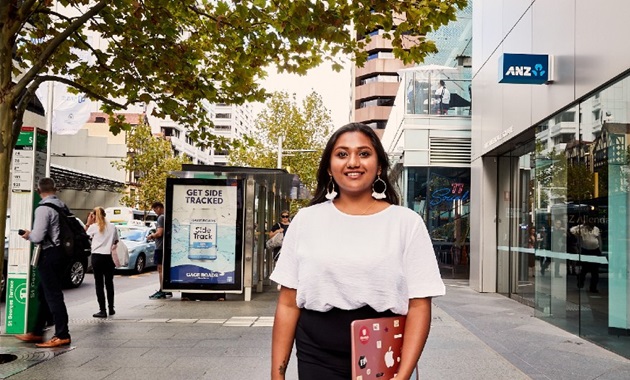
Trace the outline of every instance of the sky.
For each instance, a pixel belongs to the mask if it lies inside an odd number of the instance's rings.
[[[274,69],[270,69],[268,76],[261,84],[268,92],[279,91],[285,91],[290,94],[295,93],[299,104],[310,92],[314,91],[321,95],[324,105],[331,113],[333,124],[333,128],[338,128],[348,123],[349,119],[351,82],[350,77],[350,62],[346,63],[347,69],[340,72],[335,72],[327,62],[311,70],[304,76],[293,74],[278,74]],[[256,113],[263,109],[265,105],[259,104],[254,105],[254,112]]]

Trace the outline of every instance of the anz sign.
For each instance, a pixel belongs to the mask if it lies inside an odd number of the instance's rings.
[[[553,81],[550,72],[551,68],[551,57],[547,55],[519,54],[511,54],[505,53],[500,57],[499,66],[499,83],[526,84],[547,84]]]

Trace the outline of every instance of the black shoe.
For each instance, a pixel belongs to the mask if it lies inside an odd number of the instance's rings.
[[[109,310],[109,314],[110,316],[115,314],[115,311],[113,307],[110,307]]]
[[[93,314],[93,317],[98,318],[107,318],[107,313],[103,310],[102,310],[97,313]]]

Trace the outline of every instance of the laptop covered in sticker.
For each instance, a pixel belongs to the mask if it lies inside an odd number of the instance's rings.
[[[406,316],[396,316],[352,321],[351,327],[352,367],[352,380],[385,379],[393,378],[397,372],[400,364]]]

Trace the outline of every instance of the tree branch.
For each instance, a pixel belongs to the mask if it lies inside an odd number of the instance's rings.
[[[71,35],[87,23],[87,21],[97,14],[109,4],[108,0],[99,0],[96,4],[80,17],[74,20],[65,30],[48,42],[48,46],[44,50],[41,55],[39,60],[33,63],[33,67],[27,71],[12,90],[14,97],[21,93],[34,78],[45,69],[47,62],[61,44]]]
[[[198,15],[206,17],[212,20],[217,23],[220,27],[223,25],[227,25],[231,27],[234,27],[234,25],[226,21],[226,19],[222,18],[218,18],[203,11],[196,6],[190,5],[192,6],[188,6],[188,8]]]
[[[89,88],[82,85],[74,81],[67,78],[50,75],[43,75],[36,77],[40,80],[40,84],[46,81],[54,81],[62,83],[75,88],[82,92],[86,94],[90,97],[101,101],[114,107],[124,109],[131,102],[123,103],[125,104],[115,102],[108,98],[96,93]]]
[[[26,0],[20,7],[17,13],[17,19],[12,28],[7,31],[7,35],[16,35],[22,28],[26,21],[30,16],[32,12],[31,8],[35,5],[35,3],[42,0]]]
[[[86,48],[92,52],[101,67],[106,68],[111,72],[106,62],[102,61],[100,54],[101,52],[97,50],[90,44],[75,30],[73,34],[77,37],[77,38]],[[41,13],[49,15],[53,15],[70,23],[77,18],[71,18],[49,9],[40,10],[33,13]]]
[[[31,101],[36,95],[36,91],[39,86],[43,81],[38,78],[31,82],[31,85],[27,88],[20,94],[16,109],[12,127],[13,131],[12,138],[12,148],[16,144],[21,128],[23,124],[23,116],[28,106]]]

